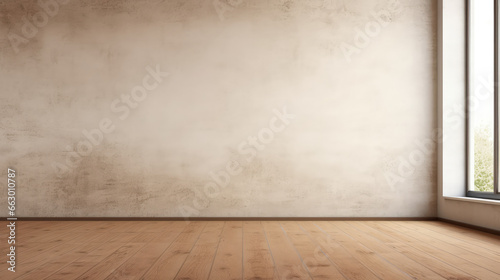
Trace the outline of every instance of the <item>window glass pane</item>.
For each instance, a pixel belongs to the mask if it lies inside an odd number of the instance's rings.
[[[469,130],[471,134],[469,138],[470,155],[470,162],[473,166],[470,170],[470,174],[472,181],[469,185],[470,190],[487,192],[493,192],[494,171],[494,147],[493,143],[494,121],[494,78],[493,80],[494,69],[494,0],[472,0],[470,5],[469,60],[470,81],[469,106]]]

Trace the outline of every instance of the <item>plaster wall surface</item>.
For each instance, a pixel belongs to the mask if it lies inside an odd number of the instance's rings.
[[[406,1],[365,0],[283,1],[242,1],[232,6],[217,6],[211,1],[88,1],[61,2],[44,8],[36,1],[2,1],[0,7],[0,166],[14,168],[17,173],[17,215],[37,217],[107,217],[148,216],[171,217],[194,216],[225,217],[423,217],[436,215],[436,147],[431,141],[436,123],[436,6],[431,0]],[[0,193],[0,208],[7,208],[6,190]],[[284,111],[294,116],[283,117]]]

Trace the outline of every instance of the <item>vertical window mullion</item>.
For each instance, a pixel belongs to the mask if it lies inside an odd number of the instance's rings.
[[[499,0],[495,0],[494,3],[494,193],[498,194],[499,192],[499,141],[499,95],[499,87],[498,89],[499,81],[499,18],[498,20],[499,12]]]
[[[466,143],[466,193],[474,188],[474,161],[473,136],[471,128],[472,120],[472,115],[468,108],[470,107],[469,100],[469,96],[471,95],[473,86],[472,75],[472,62],[472,48],[473,44],[471,43],[473,39],[472,27],[472,14],[473,4],[472,0],[466,0],[466,50],[465,48],[466,55],[466,67],[465,76],[466,80],[465,105],[466,120],[465,121]]]
[[[473,167],[472,169],[470,139],[471,141],[470,126],[470,115],[467,109],[469,106],[469,97],[471,84],[470,77],[470,73],[471,69],[470,65],[471,61],[471,53],[470,49],[471,45],[471,5],[472,5],[471,0],[466,0],[465,3],[466,7],[465,8],[465,109],[466,118],[465,121],[465,162],[466,160],[465,169],[465,191],[466,193],[470,190],[474,183],[472,179],[475,176],[472,173]]]

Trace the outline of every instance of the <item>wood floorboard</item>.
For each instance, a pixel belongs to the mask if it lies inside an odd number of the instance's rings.
[[[368,224],[390,235],[395,237],[405,244],[415,247],[440,260],[454,267],[458,270],[461,270],[479,279],[495,279],[499,278],[499,275],[489,270],[468,261],[455,254],[442,249],[438,243],[432,244],[433,245],[419,239],[420,235],[401,227],[393,222],[391,223],[382,222],[378,223],[368,222]]]
[[[367,225],[366,223],[360,223],[355,221],[353,222],[348,222],[348,224],[365,234],[372,237],[396,252],[401,254],[431,270],[438,274],[445,279],[477,279],[472,276],[463,272],[458,269],[423,251],[395,238]],[[426,279],[428,276],[422,276],[420,277],[416,277],[416,279]]]
[[[224,225],[224,222],[219,221],[217,222],[209,223],[205,228],[180,270],[175,279],[208,279],[215,257]]]
[[[265,221],[263,224],[266,235],[273,258],[278,272],[281,279],[312,279],[301,257],[293,245],[288,239],[279,222],[271,222]]]
[[[317,225],[333,239],[338,241],[351,255],[358,260],[377,276],[381,279],[385,279],[389,280],[392,279],[396,280],[403,279],[412,279],[409,275],[383,258],[378,254],[352,238],[340,230],[335,225],[336,222],[318,222]]]
[[[97,265],[107,257],[118,250],[127,244],[121,243],[104,243],[97,249],[93,251],[89,254],[79,259],[57,269],[51,274],[44,279],[55,280],[75,279]]]
[[[500,279],[500,236],[440,221],[286,221],[234,221],[21,221],[17,222],[16,251],[16,273],[9,272],[5,261],[0,262],[0,279],[94,280],[103,279],[137,279],[220,280],[243,279],[247,280],[308,279],[384,279],[429,279],[433,280],[454,279],[468,280],[477,279]],[[7,229],[1,228],[0,239],[6,241],[0,247],[5,257],[8,252]]]
[[[438,274],[401,253],[388,246],[371,235],[361,231],[352,226],[348,223],[344,221],[335,222],[335,226],[356,241],[377,254],[388,262],[392,264],[408,274],[411,277],[415,279],[430,279],[441,280],[446,279]]]
[[[316,245],[297,223],[293,222],[281,222],[281,225],[288,238],[296,249],[307,269],[313,279],[345,279],[345,278],[334,264],[329,261],[327,257],[321,249],[319,245]]]
[[[336,265],[345,278],[350,279],[370,280],[375,279],[379,279],[375,274],[347,251],[338,241],[333,239],[331,235],[329,235],[316,226],[315,222],[298,222],[308,234],[321,248],[331,262]]]
[[[221,235],[216,254],[209,277],[210,280],[226,279],[230,280],[235,279],[241,279],[243,274],[242,258],[242,239],[243,230],[241,221],[226,221]]]
[[[266,237],[262,225],[260,221],[248,221],[243,223],[243,256],[244,272],[243,279],[259,279],[266,280],[279,279]]]
[[[190,222],[183,230],[183,231],[177,234],[175,239],[172,243],[156,262],[152,263],[151,267],[141,279],[174,279],[183,265],[202,232],[206,226],[208,222]]]

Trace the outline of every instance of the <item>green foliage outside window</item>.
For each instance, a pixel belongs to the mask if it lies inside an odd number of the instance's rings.
[[[493,192],[493,182],[494,178],[493,171],[493,164],[494,160],[493,153],[493,139],[491,129],[486,126],[480,126],[475,128],[474,135],[474,179],[475,191]]]

